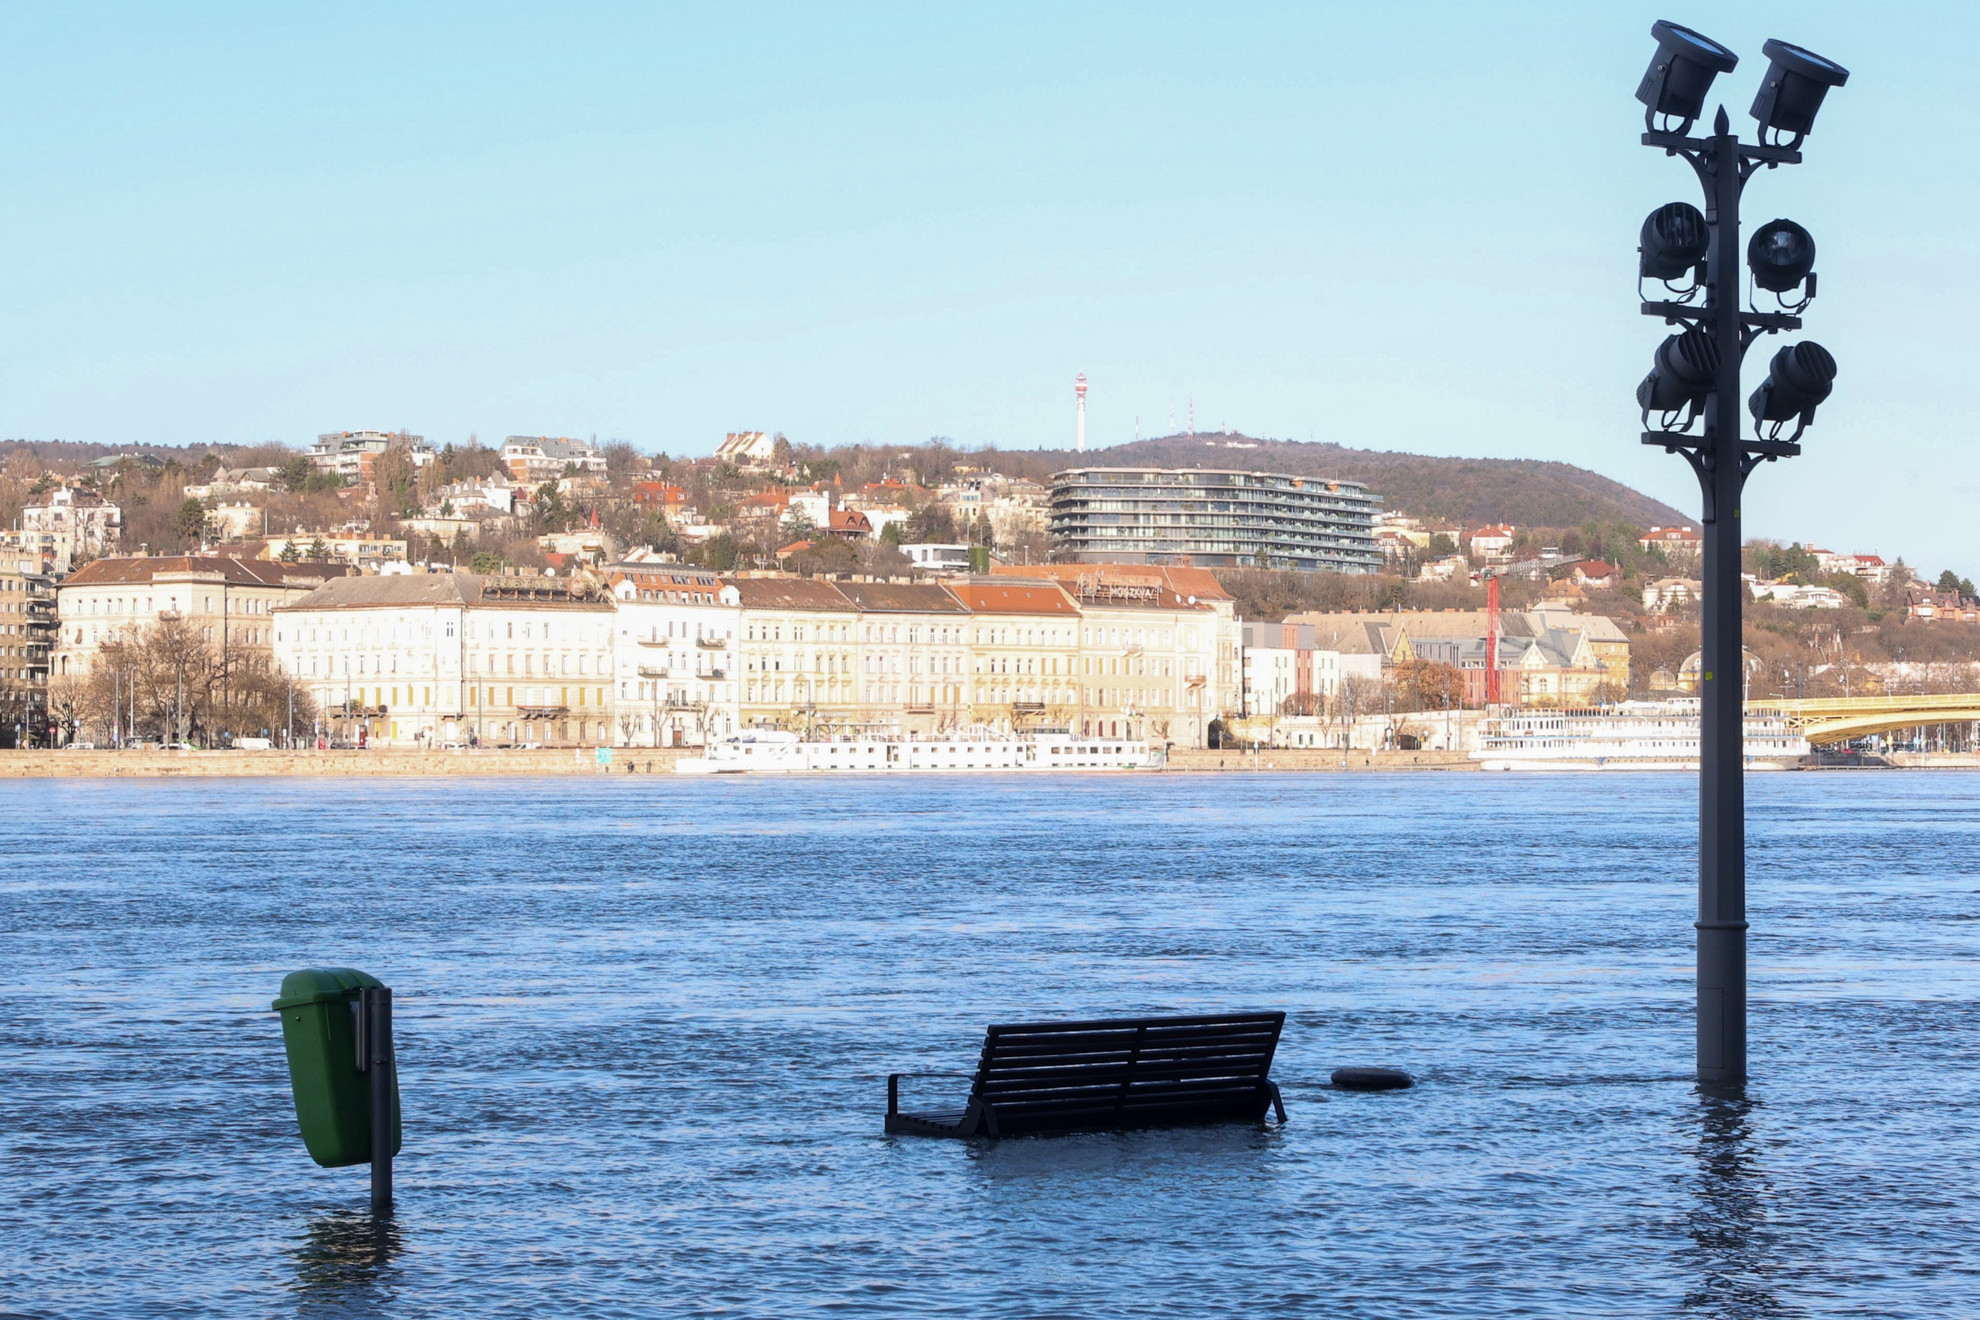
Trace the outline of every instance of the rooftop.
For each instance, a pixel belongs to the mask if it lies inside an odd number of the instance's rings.
[[[855,607],[834,583],[817,579],[789,578],[738,577],[729,584],[737,589],[741,606],[755,609],[847,612]]]
[[[161,575],[204,574],[241,586],[282,586],[315,585],[327,579],[340,579],[354,575],[356,570],[349,565],[312,562],[286,563],[270,560],[214,556],[146,556],[97,559],[64,579],[64,587],[145,583]]]
[[[967,607],[953,594],[940,585],[848,581],[835,584],[841,592],[861,610],[867,612],[967,613]]]
[[[997,576],[952,581],[945,584],[947,590],[973,612],[987,614],[1078,615],[1077,606],[1057,582]]]

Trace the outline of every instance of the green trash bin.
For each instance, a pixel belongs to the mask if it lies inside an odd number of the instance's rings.
[[[364,988],[383,988],[380,980],[350,968],[313,968],[287,974],[272,1008],[280,1014],[298,1120],[309,1155],[324,1168],[370,1163],[370,1076],[358,1069],[358,994]],[[392,1067],[392,1153],[397,1156],[402,1140],[396,1069]]]

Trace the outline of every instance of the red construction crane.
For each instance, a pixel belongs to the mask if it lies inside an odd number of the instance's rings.
[[[1500,675],[1498,663],[1498,641],[1500,629],[1500,585],[1498,576],[1494,575],[1487,578],[1487,622],[1485,643],[1486,651],[1486,699],[1488,706],[1500,703]]]

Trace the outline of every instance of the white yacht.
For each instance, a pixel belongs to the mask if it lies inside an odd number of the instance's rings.
[[[1044,731],[1017,736],[977,732],[922,738],[823,738],[807,740],[787,731],[749,730],[708,746],[701,757],[683,758],[675,763],[676,774],[800,773],[892,773],[1128,771],[1160,769],[1166,762],[1165,753],[1143,741],[1101,737],[1080,737],[1064,731]]]
[[[1699,701],[1694,697],[1660,702],[1624,702],[1615,707],[1595,710],[1524,711],[1491,716],[1484,721],[1479,748],[1470,754],[1485,770],[1696,770],[1699,762]],[[1744,724],[1744,756],[1747,770],[1793,769],[1811,751],[1809,743],[1780,717],[1747,715]]]

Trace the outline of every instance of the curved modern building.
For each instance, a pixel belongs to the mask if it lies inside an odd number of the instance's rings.
[[[1081,563],[1190,564],[1201,567],[1274,567],[1343,572],[1374,572],[1383,561],[1374,541],[1374,522],[1381,500],[1360,483],[1268,473],[1206,469],[1080,468],[1053,474],[1049,526],[1058,558]]]

